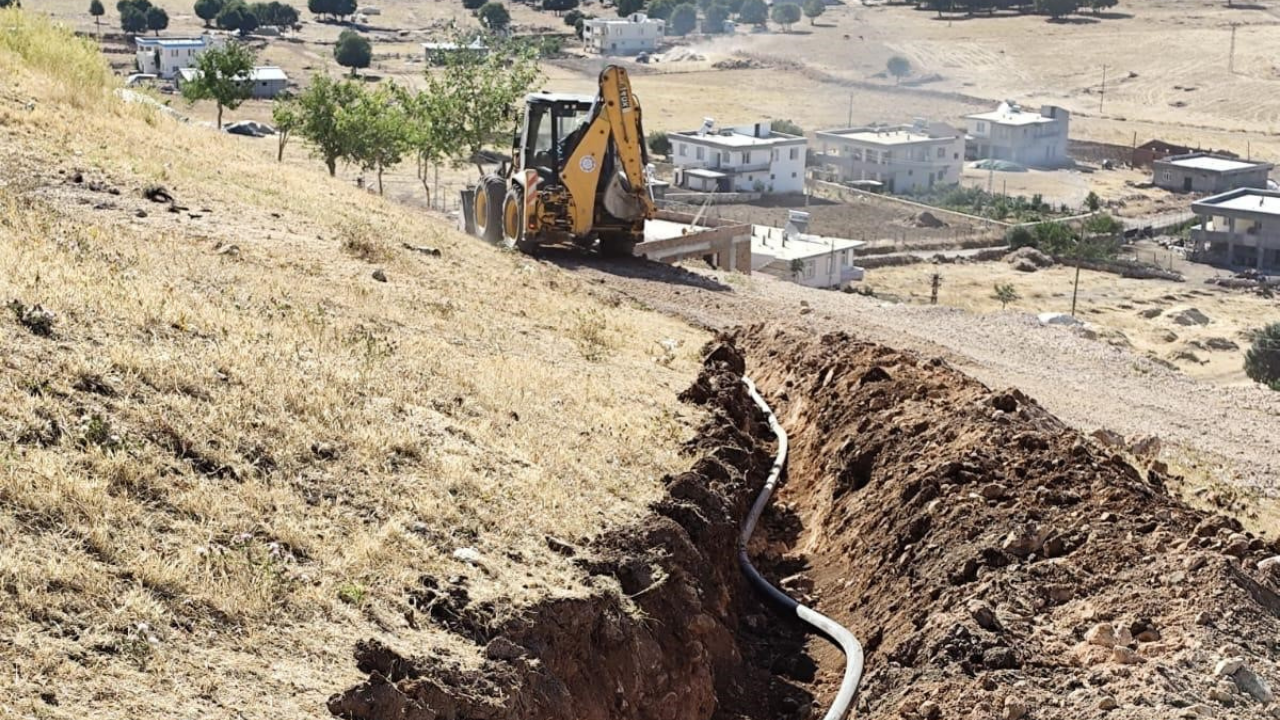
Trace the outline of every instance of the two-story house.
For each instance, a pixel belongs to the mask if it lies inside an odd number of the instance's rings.
[[[623,19],[592,18],[583,21],[583,43],[588,52],[601,55],[634,55],[644,52],[654,52],[664,37],[665,29],[665,21],[658,19],[651,19],[642,13],[635,13]]]
[[[1045,105],[1037,112],[1026,111],[1015,103],[1005,101],[993,112],[967,115],[969,139],[965,154],[972,159],[997,159],[1035,167],[1052,167],[1070,164],[1067,149],[1070,113],[1061,107]]]
[[[675,166],[675,186],[701,191],[774,193],[799,193],[804,189],[806,141],[805,137],[772,131],[769,121],[743,126],[715,130],[713,121],[707,120],[701,129],[694,131],[670,133],[668,137],[672,144],[671,160]]]
[[[965,138],[963,132],[942,123],[930,123],[918,118],[912,125],[859,127],[816,132],[816,138],[822,148],[816,159],[829,175],[842,182],[878,182],[886,193],[905,193],[959,182],[963,163]]]
[[[206,34],[195,38],[140,37],[135,38],[136,46],[136,61],[139,73],[152,74],[164,79],[173,79],[180,70],[194,66],[197,59],[206,49],[223,45],[222,37]]]
[[[1275,270],[1280,267],[1280,191],[1252,188],[1239,188],[1192,203],[1192,210],[1199,217],[1200,225],[1192,229],[1191,238],[1193,245],[1192,256],[1199,261],[1235,266],[1245,266],[1263,270]]]

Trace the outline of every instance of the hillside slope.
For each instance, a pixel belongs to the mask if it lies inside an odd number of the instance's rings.
[[[550,266],[482,245],[427,218],[320,175],[260,161],[239,139],[176,123],[159,113],[120,102],[96,50],[31,14],[5,10],[0,15],[0,297],[0,498],[0,618],[8,640],[1,648],[0,716],[69,718],[206,717],[317,717],[329,695],[360,677],[348,659],[357,640],[376,638],[428,651],[438,648],[465,665],[473,649],[414,614],[440,580],[464,578],[471,599],[491,607],[494,624],[536,601],[582,594],[591,580],[550,547],[582,541],[634,516],[661,491],[660,476],[688,464],[678,451],[697,419],[674,398],[695,373],[700,334],[669,318],[595,296],[590,285]],[[147,199],[161,185],[174,201]],[[438,257],[401,246],[438,247]]]

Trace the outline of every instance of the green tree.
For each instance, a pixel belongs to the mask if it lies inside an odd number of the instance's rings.
[[[770,123],[772,131],[791,135],[804,136],[804,130],[796,123],[788,119],[781,119],[779,120],[772,120]]]
[[[1015,287],[1011,284],[1006,283],[1002,284],[997,283],[994,287],[992,298],[1000,302],[1003,310],[1010,303],[1021,298]]]
[[[225,4],[225,0],[196,0],[194,7],[194,12],[204,23],[204,27],[210,27],[212,22],[222,10]]]
[[[1280,390],[1280,323],[1272,323],[1254,333],[1251,347],[1246,351],[1244,367],[1246,374],[1250,379],[1268,386],[1274,390]]]
[[[886,66],[888,73],[895,77],[895,82],[900,82],[902,77],[908,76],[911,72],[911,66],[909,61],[904,57],[896,55],[888,59]]]
[[[1124,227],[1123,223],[1107,213],[1103,213],[1089,217],[1084,223],[1084,231],[1089,234],[1096,235],[1115,235],[1124,231]]]
[[[153,6],[146,11],[146,20],[148,29],[154,31],[157,37],[160,31],[166,29],[169,24],[169,19],[166,11],[162,8]]]
[[[357,75],[357,70],[370,67],[372,57],[372,49],[369,40],[353,30],[344,30],[340,35],[334,47],[334,56],[337,63],[342,66],[350,68],[353,77]]]
[[[235,31],[242,35],[250,33],[257,29],[260,23],[257,17],[242,0],[233,0],[222,8],[215,20],[218,28]]]
[[[627,17],[642,10],[645,4],[644,0],[616,0],[615,5],[617,14],[621,17]]]
[[[574,23],[574,30],[577,38],[581,40],[584,34],[584,24],[587,19],[590,19],[594,16],[584,15],[578,18]]]
[[[478,17],[483,27],[494,33],[501,33],[507,30],[511,20],[509,12],[505,6],[495,0],[490,0],[481,7],[478,13]]]
[[[100,34],[100,19],[105,13],[105,9],[101,1],[102,0],[91,0],[89,7],[89,13],[95,20],[95,26]]]
[[[330,0],[332,4],[332,13],[341,19],[355,14],[357,10],[357,0]]]
[[[349,156],[353,141],[346,135],[354,126],[345,120],[346,109],[358,103],[363,87],[349,80],[336,81],[322,74],[315,76],[305,90],[294,98],[292,112],[296,114],[296,122],[293,129],[296,134],[310,143],[314,154],[322,159],[331,177],[335,175],[337,161]]]
[[[738,18],[740,22],[758,26],[762,26],[766,24],[768,19],[768,7],[764,0],[744,0],[741,6]]]
[[[143,3],[126,1],[117,4],[120,15],[120,25],[123,32],[133,35],[145,32],[148,28],[147,21],[147,11],[151,7],[149,2]]]
[[[797,5],[791,2],[774,4],[770,13],[770,18],[777,24],[782,26],[785,32],[789,32],[791,27],[801,19],[802,13],[801,8]]]
[[[290,27],[298,23],[299,17],[298,11],[290,5],[273,0],[269,2],[257,2],[249,5],[250,12],[257,18],[260,25],[267,25],[279,27]]]
[[[553,12],[558,15],[565,12],[572,11],[579,6],[579,0],[542,0],[542,9]]]
[[[469,10],[478,10],[489,0],[462,0],[463,8]]]
[[[1109,9],[1114,7],[1118,4],[1118,0],[1090,0],[1089,4],[1095,15],[1102,9]]]
[[[1012,251],[1022,247],[1035,246],[1035,239],[1030,230],[1025,225],[1018,225],[1009,229],[1005,235],[1005,241]]]
[[[725,24],[729,19],[731,12],[728,6],[719,0],[715,0],[706,10],[703,25],[703,32],[707,34],[722,34],[725,30]]]
[[[341,131],[349,140],[346,156],[363,170],[376,172],[379,195],[383,194],[383,174],[386,169],[399,163],[410,148],[409,113],[401,100],[405,95],[392,85],[380,85],[372,91],[362,91],[354,104],[346,108],[339,121],[350,126]]]
[[[1086,197],[1084,203],[1086,208],[1091,212],[1097,212],[1101,205],[1101,201],[1097,193],[1091,190]]]
[[[567,12],[561,17],[565,25],[572,27],[576,25],[580,19],[584,18],[586,16],[579,10],[575,9]]]
[[[1079,0],[1035,0],[1036,13],[1049,15],[1051,19],[1056,20],[1068,15],[1075,13],[1079,7]]]
[[[673,8],[668,25],[670,33],[677,36],[683,36],[693,31],[697,24],[697,11],[695,5],[685,2]]]
[[[243,44],[229,41],[224,47],[207,49],[197,57],[194,68],[195,76],[181,84],[182,95],[190,104],[200,100],[214,100],[217,108],[217,127],[221,129],[224,108],[235,110],[251,95],[252,87],[248,79],[256,60],[253,51]]]
[[[647,140],[648,146],[651,152],[661,155],[669,156],[672,150],[672,144],[667,134],[662,131],[654,131],[649,133]]]
[[[278,144],[277,161],[282,162],[284,150],[293,132],[300,126],[302,119],[301,111],[296,100],[290,96],[286,95],[277,98],[273,105],[272,112],[272,117],[277,135]]]
[[[654,19],[669,20],[673,11],[682,0],[650,0],[646,6],[645,11],[648,16]]]
[[[805,16],[810,19],[811,25],[814,25],[817,18],[823,14],[826,6],[824,0],[805,0],[804,4],[802,8]]]

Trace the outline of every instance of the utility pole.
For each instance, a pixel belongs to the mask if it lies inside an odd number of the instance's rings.
[[[930,280],[931,284],[931,305],[937,305],[938,294],[942,281],[942,277],[939,272],[935,271],[932,275]]]
[[[852,121],[853,109],[854,97],[853,93],[850,93],[848,115],[846,126],[848,128],[852,128]]]
[[[1106,85],[1106,77],[1107,65],[1102,65],[1102,82],[1099,101],[1099,115],[1101,116],[1103,112],[1103,105],[1105,97]]]

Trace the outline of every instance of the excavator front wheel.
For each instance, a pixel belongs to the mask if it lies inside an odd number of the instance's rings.
[[[486,241],[497,244],[503,239],[502,221],[505,187],[505,182],[499,177],[490,175],[483,178],[476,189],[474,204],[475,227],[477,235]]]

